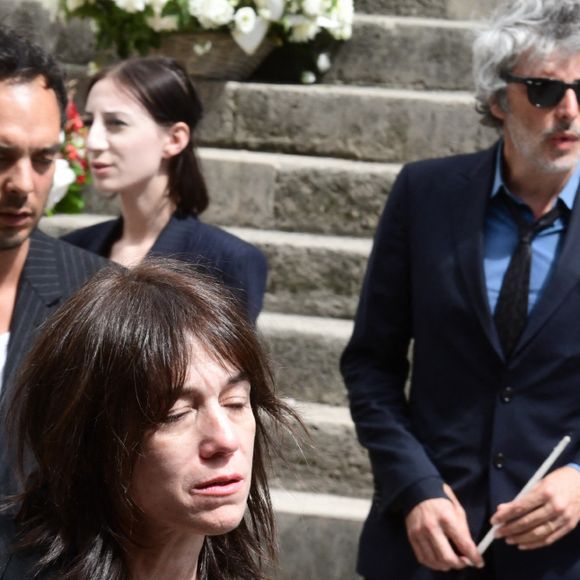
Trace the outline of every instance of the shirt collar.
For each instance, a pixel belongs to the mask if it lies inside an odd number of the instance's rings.
[[[561,191],[560,192],[558,197],[566,206],[570,210],[572,210],[578,188],[580,184],[580,163],[579,163]],[[491,192],[491,198],[495,197],[502,186],[512,197],[515,197],[506,186],[503,178],[501,161],[503,150],[503,141],[501,141],[497,149],[495,169],[493,186]]]

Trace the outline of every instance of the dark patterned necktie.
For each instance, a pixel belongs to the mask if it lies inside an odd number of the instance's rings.
[[[538,233],[552,225],[562,214],[561,204],[557,203],[555,207],[537,220],[531,223],[525,221],[521,213],[519,205],[505,191],[500,193],[502,201],[507,207],[518,227],[519,240],[503,279],[494,315],[496,326],[505,355],[510,356],[527,322],[531,259],[531,242]]]

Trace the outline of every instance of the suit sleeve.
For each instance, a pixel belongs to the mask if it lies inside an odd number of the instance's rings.
[[[386,510],[406,513],[420,501],[436,497],[445,497],[442,488],[442,479],[422,445],[414,435],[405,392],[405,385],[409,372],[408,353],[413,334],[412,297],[413,291],[412,268],[412,194],[408,185],[408,168],[403,168],[394,185],[379,223],[363,286],[352,337],[341,359],[341,369],[349,395],[350,407],[360,443],[368,450],[375,481],[377,499]]]

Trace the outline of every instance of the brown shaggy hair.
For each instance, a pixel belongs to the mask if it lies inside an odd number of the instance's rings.
[[[124,556],[126,547],[140,544],[131,532],[140,515],[129,494],[133,467],[145,434],[156,428],[164,419],[181,392],[191,359],[191,336],[205,346],[211,355],[245,374],[251,385],[251,405],[257,422],[252,478],[246,516],[238,528],[221,536],[207,537],[199,561],[199,578],[205,580],[245,579],[254,580],[264,578],[264,568],[275,555],[274,523],[265,469],[277,428],[300,420],[275,394],[271,372],[255,332],[227,290],[182,262],[159,258],[147,260],[128,271],[113,266],[100,271],[45,323],[42,333],[27,358],[12,407],[22,474],[31,451],[36,463],[18,500],[19,547],[39,554],[39,569],[56,570],[59,578],[81,580],[127,580],[128,572]]]

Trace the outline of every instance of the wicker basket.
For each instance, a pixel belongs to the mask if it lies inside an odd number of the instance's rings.
[[[171,57],[180,62],[192,76],[210,79],[231,80],[242,80],[248,78],[272,50],[275,45],[270,39],[266,38],[252,55],[248,55],[238,46],[229,33],[204,32],[190,34],[184,33],[173,33],[165,36],[159,49],[154,51],[155,54]],[[195,47],[202,47],[212,47],[202,54],[197,54]]]

